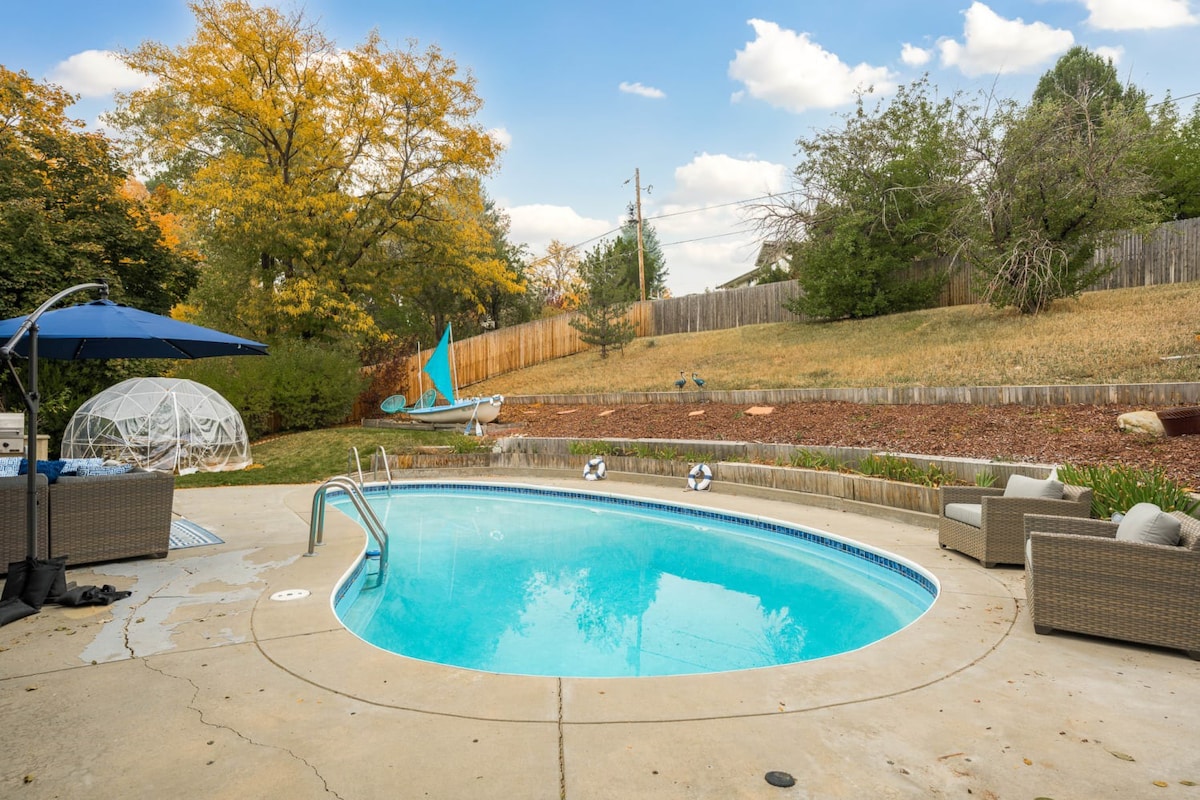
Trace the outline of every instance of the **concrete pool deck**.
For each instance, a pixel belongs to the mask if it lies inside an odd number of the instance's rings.
[[[1200,664],[1179,652],[1064,634],[1035,636],[1024,609],[1022,569],[986,569],[964,556],[937,548],[935,531],[918,525],[732,492],[684,493],[680,487],[560,478],[520,479],[498,472],[498,481],[605,491],[760,515],[836,533],[898,554],[932,571],[942,585],[939,600],[921,620],[889,639],[856,652],[804,664],[718,675],[631,679],[561,679],[492,675],[419,662],[379,651],[343,630],[330,609],[330,593],[364,548],[364,532],[341,514],[330,512],[318,557],[305,558],[314,485],[176,490],[175,512],[219,535],[225,544],[172,551],[166,559],[121,562],[68,571],[79,584],[111,583],[134,594],[110,606],[56,607],[0,629],[0,798],[55,798],[119,792],[123,798],[941,798],[1200,798]],[[793,774],[796,786],[777,789],[763,779],[773,769]],[[298,588],[312,593],[301,599],[272,601],[271,594]]]

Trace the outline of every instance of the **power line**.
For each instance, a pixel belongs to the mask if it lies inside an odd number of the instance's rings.
[[[690,214],[737,205],[749,203],[772,198],[795,194],[802,190],[797,189],[783,192],[764,195],[756,197],[696,208],[647,217],[646,220],[653,220],[685,215]]]
[[[724,233],[692,238],[690,239],[660,244],[659,247],[665,247],[688,243],[743,234],[745,232],[736,230]]]
[[[783,192],[764,195],[717,204],[646,217],[644,221],[657,220],[697,213],[770,199],[795,194],[802,190],[797,189]],[[577,250],[591,243],[615,233],[621,232],[623,225],[578,243],[566,247],[565,251],[569,252]],[[736,235],[738,231],[728,233],[671,243],[669,244],[681,244],[708,238],[718,238],[724,236]],[[544,256],[534,260],[531,264],[539,263],[548,259]]]

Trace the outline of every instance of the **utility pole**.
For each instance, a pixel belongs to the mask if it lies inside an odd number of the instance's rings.
[[[639,273],[640,300],[645,301],[646,297],[642,229],[642,215],[640,193],[640,172],[638,168],[635,168],[635,180],[637,224],[638,265]]]

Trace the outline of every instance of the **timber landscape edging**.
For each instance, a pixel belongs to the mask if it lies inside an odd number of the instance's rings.
[[[918,386],[896,387],[848,387],[745,390],[700,390],[579,394],[516,395],[505,397],[505,403],[513,405],[609,405],[668,403],[777,404],[803,402],[845,402],[886,405],[929,405],[952,404],[1050,406],[1071,405],[1138,405],[1162,407],[1200,403],[1200,382],[1173,382],[1167,383],[936,387]]]

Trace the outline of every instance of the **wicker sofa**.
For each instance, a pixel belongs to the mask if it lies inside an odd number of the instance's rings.
[[[1170,513],[1180,521],[1180,544],[1172,545],[1116,540],[1117,522],[1035,515],[1026,516],[1029,556],[1026,566],[1026,593],[1035,631],[1041,635],[1061,630],[1183,650],[1193,659],[1200,659],[1200,521],[1181,512]]]
[[[1025,530],[1023,520],[1026,514],[1054,515],[1087,518],[1090,514],[1093,491],[1089,488],[1065,484],[1062,488],[1062,499],[1004,496],[1005,489],[993,487],[961,486],[941,486],[938,540],[940,547],[952,549],[979,560],[986,569],[999,564],[1023,565],[1025,561]],[[976,526],[947,516],[946,507],[952,504],[979,504],[981,508],[980,525]]]
[[[68,566],[118,559],[147,556],[164,557],[168,552],[174,488],[174,474],[136,468],[131,472],[119,475],[79,477],[63,475],[47,487],[44,476],[37,476],[45,495],[40,498],[40,511],[46,515],[44,539],[39,541],[39,554],[68,557]],[[0,553],[10,556],[0,563],[0,570],[7,570],[8,563],[26,557],[26,537],[24,507],[26,493],[26,477],[0,479],[0,517],[4,519],[0,541]],[[20,482],[14,489],[11,481]]]
[[[26,513],[28,489],[28,480],[26,475],[0,478],[0,574],[6,574],[10,563],[23,559],[27,554],[28,536],[26,522]],[[48,485],[46,476],[39,473],[36,477],[38,500],[37,544],[39,553],[43,555],[48,552]]]

